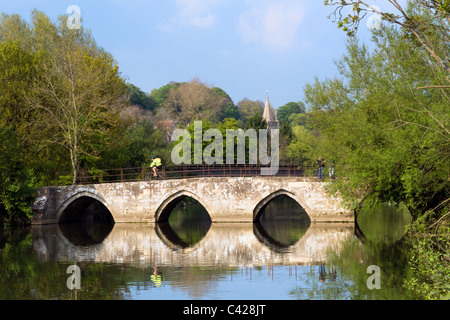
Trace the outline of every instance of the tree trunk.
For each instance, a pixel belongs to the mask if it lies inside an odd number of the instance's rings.
[[[79,181],[79,177],[78,160],[78,155],[76,151],[74,150],[70,150],[71,155],[71,159],[73,174],[73,185],[77,185]]]

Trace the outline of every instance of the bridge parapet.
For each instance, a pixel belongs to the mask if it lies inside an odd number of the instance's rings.
[[[210,177],[156,181],[113,183],[77,186],[55,187],[43,187],[38,190],[38,196],[32,210],[36,213],[33,224],[51,224],[59,222],[63,213],[76,201],[80,199],[92,199],[104,205],[111,213],[116,223],[124,222],[153,223],[166,220],[172,208],[184,197],[192,197],[205,207],[213,222],[252,222],[256,220],[261,209],[277,196],[286,195],[297,201],[305,210],[312,221],[354,221],[353,213],[341,206],[341,199],[329,196],[326,192],[326,183],[313,178],[295,177]]]

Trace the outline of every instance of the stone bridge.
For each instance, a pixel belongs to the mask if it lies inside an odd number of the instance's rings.
[[[173,208],[184,198],[190,197],[198,201],[208,212],[212,222],[252,222],[257,221],[262,210],[267,204],[278,196],[285,195],[295,200],[306,212],[312,221],[328,221],[333,222],[354,220],[353,213],[343,208],[340,199],[329,196],[326,192],[327,183],[314,178],[294,177],[262,177],[210,177],[156,181],[112,183],[58,187],[43,187],[38,190],[38,195],[33,208],[35,215],[33,223],[37,225],[52,224],[80,219],[78,212],[86,211],[91,205],[95,204],[110,213],[115,223],[159,223],[167,220]]]

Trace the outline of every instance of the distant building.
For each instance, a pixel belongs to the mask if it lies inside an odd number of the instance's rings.
[[[263,119],[267,122],[268,128],[269,129],[279,129],[280,127],[279,121],[277,119],[275,111],[273,109],[270,104],[268,93],[267,95],[266,102],[263,114]]]

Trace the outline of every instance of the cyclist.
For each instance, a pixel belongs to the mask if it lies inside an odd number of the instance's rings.
[[[159,158],[151,157],[152,163],[150,166],[153,170],[153,176],[156,177],[158,176],[158,169],[159,171],[162,167],[162,162],[161,158]]]

